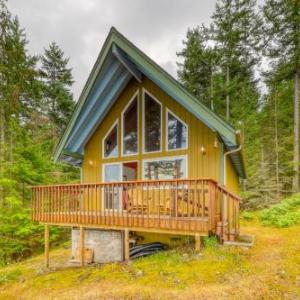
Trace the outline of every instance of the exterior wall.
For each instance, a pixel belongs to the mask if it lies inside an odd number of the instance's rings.
[[[238,195],[240,191],[239,186],[239,178],[234,168],[230,159],[231,158],[227,158],[226,165],[226,185],[229,190],[235,194]]]
[[[85,239],[85,248],[93,249],[94,253],[94,262],[101,263],[105,263],[119,261],[123,261],[123,239],[121,231],[101,230],[89,229],[85,229],[85,235],[84,233]],[[72,257],[76,257],[76,252],[79,245],[79,229],[72,229]]]
[[[165,93],[151,81],[145,77],[140,85],[134,78],[127,86],[100,125],[96,130],[85,147],[85,152],[83,166],[83,182],[98,182],[103,180],[102,173],[102,164],[107,163],[131,161],[138,161],[138,179],[142,179],[142,163],[143,159],[166,157],[183,155],[187,155],[188,167],[188,178],[212,178],[220,182],[220,156],[221,146],[215,133],[206,126],[192,114]],[[162,116],[162,152],[146,154],[142,154],[142,101],[143,87],[162,103],[163,107]],[[134,94],[138,89],[139,93],[138,106],[139,112],[139,151],[138,155],[123,157],[121,155],[121,132],[120,128],[121,124],[121,113]],[[188,149],[184,150],[166,151],[166,107],[188,125]],[[119,157],[102,159],[102,140],[118,117],[119,131],[118,139],[119,149]],[[201,146],[205,146],[206,152],[205,156],[201,152]],[[217,141],[217,147],[214,146]]]

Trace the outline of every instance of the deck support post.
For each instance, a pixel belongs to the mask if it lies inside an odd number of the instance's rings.
[[[196,251],[200,251],[201,249],[201,238],[200,234],[196,233],[195,236],[195,249]]]
[[[80,264],[83,268],[84,264],[84,260],[85,260],[84,256],[85,252],[84,245],[84,238],[85,240],[84,233],[84,227],[82,226],[80,226],[80,242],[79,240],[80,245],[79,250],[80,248]]]
[[[45,262],[45,267],[48,268],[49,268],[49,226],[50,225],[46,224],[44,226],[44,246]]]
[[[124,259],[125,261],[129,261],[129,247],[130,249],[129,244],[129,230],[127,227],[124,231]]]

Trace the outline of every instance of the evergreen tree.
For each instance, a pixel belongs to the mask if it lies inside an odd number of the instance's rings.
[[[260,34],[261,20],[256,11],[256,0],[218,0],[215,11],[212,16],[211,37],[221,55],[221,65],[222,69],[224,94],[226,95],[226,120],[229,121],[232,107],[236,105],[240,106],[239,99],[239,85],[252,85],[255,89],[254,72],[254,66],[259,62],[259,58],[257,54],[257,50],[260,46]]]
[[[214,108],[214,74],[216,71],[218,59],[218,55],[214,48],[207,46],[208,35],[207,34],[207,30],[202,24],[202,27],[198,27],[194,29],[188,29],[186,40],[183,41],[184,47],[182,51],[177,53],[177,56],[183,58],[183,63],[177,63],[179,68],[178,72],[178,76],[180,80],[186,87],[192,93],[201,101],[213,110]]]
[[[31,222],[30,213],[30,192],[29,185],[53,183],[77,180],[79,173],[72,168],[54,164],[51,160],[52,152],[55,141],[52,134],[52,128],[48,115],[43,113],[50,111],[42,97],[48,92],[47,86],[40,79],[40,73],[37,67],[38,56],[30,56],[26,48],[27,41],[24,31],[20,26],[17,18],[11,15],[6,6],[5,1],[0,0],[0,265],[27,256],[36,251],[42,246],[43,238],[41,226]],[[55,239],[59,239],[62,235],[60,230],[54,229]],[[57,85],[64,85],[68,79],[62,76],[62,84],[57,81]],[[59,111],[62,113],[65,102],[61,101]],[[67,114],[62,116],[67,119]]]
[[[266,0],[263,10],[264,14],[265,24],[266,49],[265,53],[271,60],[271,64],[273,68],[273,72],[276,73],[277,83],[284,79],[293,79],[294,83],[294,138],[293,161],[294,166],[293,187],[294,192],[299,192],[299,85],[300,63],[300,0]]]
[[[51,42],[48,49],[45,49],[44,54],[41,60],[42,64],[41,73],[45,83],[45,88],[44,97],[46,110],[52,125],[53,135],[56,138],[62,134],[74,109],[75,105],[70,89],[73,83],[71,69],[67,67],[70,58],[64,58],[64,53],[55,42]]]

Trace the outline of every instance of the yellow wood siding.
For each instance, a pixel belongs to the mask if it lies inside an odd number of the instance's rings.
[[[239,179],[235,170],[230,159],[228,158],[227,157],[226,166],[226,185],[228,189],[232,192],[237,195],[239,194]]]
[[[91,137],[85,147],[83,167],[83,182],[98,182],[103,180],[102,173],[102,164],[107,163],[133,161],[138,161],[138,179],[142,179],[142,161],[145,159],[183,155],[187,155],[188,167],[188,178],[198,178],[207,177],[220,181],[220,145],[216,134],[206,126],[193,115],[169,96],[150,80],[144,77],[142,84],[132,79],[129,83],[100,125]],[[162,151],[157,153],[143,154],[142,147],[142,113],[143,89],[150,92],[162,105]],[[138,90],[139,130],[139,149],[138,155],[121,157],[121,114],[125,107],[132,98]],[[188,125],[188,149],[184,150],[166,151],[166,107]],[[116,120],[118,118],[118,157],[102,159],[102,142],[103,138]],[[236,190],[237,174],[230,164],[227,170],[228,175],[227,180],[229,187]],[[205,154],[200,153],[202,145],[206,150]]]

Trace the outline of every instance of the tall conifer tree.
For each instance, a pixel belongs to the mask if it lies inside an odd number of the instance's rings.
[[[256,0],[218,0],[215,11],[212,16],[211,37],[217,48],[222,55],[221,65],[223,70],[224,82],[224,93],[226,96],[226,120],[229,121],[231,113],[231,107],[238,103],[238,99],[234,99],[234,91],[238,90],[239,84],[243,84],[245,80],[249,83],[254,80],[254,66],[260,61],[256,51],[260,45],[260,34],[261,20],[256,11]]]
[[[55,42],[52,42],[47,49],[46,48],[42,57],[42,64],[41,73],[45,83],[45,91],[44,93],[48,115],[52,124],[53,134],[54,138],[60,136],[64,130],[73,111],[75,104],[70,89],[73,83],[73,79],[71,70],[68,66],[69,58],[65,58],[64,53]]]
[[[299,91],[300,57],[300,0],[266,0],[263,10],[265,23],[266,49],[266,54],[271,60],[274,73],[277,73],[277,81],[279,82],[284,79],[293,79],[294,83],[294,94],[293,98],[294,106],[294,139],[293,162],[293,168],[294,172],[293,181],[293,192],[299,192]]]
[[[177,57],[183,58],[183,62],[177,64],[179,68],[178,72],[178,76],[181,82],[201,101],[214,110],[214,74],[216,71],[218,60],[218,55],[215,49],[207,45],[208,38],[208,31],[206,27],[202,25],[194,29],[188,29],[186,40],[183,41],[184,46],[183,50],[177,53]]]

